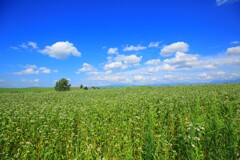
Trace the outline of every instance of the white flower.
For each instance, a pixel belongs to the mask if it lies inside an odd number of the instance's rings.
[[[196,147],[193,143],[192,146],[194,149]]]

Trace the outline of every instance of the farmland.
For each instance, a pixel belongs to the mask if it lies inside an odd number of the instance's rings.
[[[88,90],[74,89],[68,92],[56,92],[51,89],[47,89],[39,91],[19,89],[20,90],[12,90],[0,89],[0,159],[117,159],[210,159],[240,159],[240,83],[233,84],[178,86],[148,87],[131,87],[92,89]]]

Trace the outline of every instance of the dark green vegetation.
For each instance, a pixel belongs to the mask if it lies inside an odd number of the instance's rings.
[[[167,159],[239,159],[240,147],[240,84],[225,84],[221,85],[207,85],[185,86],[159,87],[136,87],[95,89],[83,90],[78,88],[67,92],[54,92],[52,88],[47,92],[40,93],[36,92],[4,93],[0,93],[0,159],[93,159]]]
[[[71,84],[69,84],[69,81],[67,79],[63,78],[61,79],[60,80],[56,82],[54,89],[57,91],[69,91],[70,89]]]

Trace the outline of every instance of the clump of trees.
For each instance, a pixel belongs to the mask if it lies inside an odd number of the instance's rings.
[[[88,90],[88,87],[87,86],[83,86],[83,84],[81,84],[80,87],[80,89]],[[93,87],[90,88],[95,89],[100,89],[100,87],[91,86]]]
[[[92,89],[100,89],[100,87],[98,87],[92,86]]]
[[[60,79],[60,80],[56,82],[55,87],[54,87],[56,91],[69,91],[70,89],[71,84],[69,84],[69,81],[67,79],[64,78]]]

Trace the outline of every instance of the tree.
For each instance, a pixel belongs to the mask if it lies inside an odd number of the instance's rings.
[[[80,88],[82,89],[84,87],[81,83]]]
[[[69,81],[67,79],[64,78],[60,79],[60,80],[56,82],[55,87],[54,87],[56,91],[69,91],[70,89],[71,84],[69,84]]]
[[[84,86],[84,90],[88,90],[88,89],[87,85],[85,88]]]

